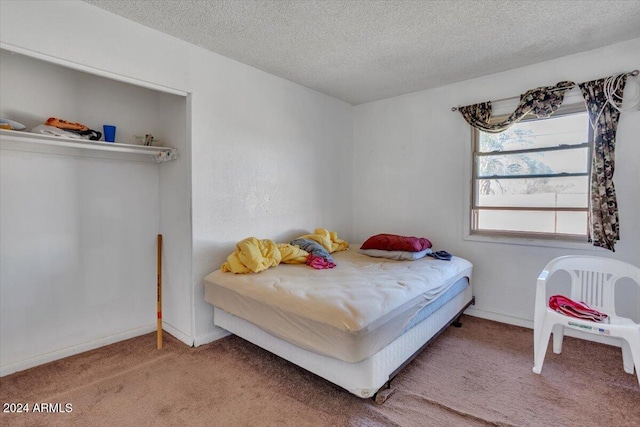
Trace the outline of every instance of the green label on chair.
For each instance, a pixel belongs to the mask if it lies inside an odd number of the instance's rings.
[[[569,321],[568,326],[577,328],[586,331],[598,334],[605,335],[610,335],[610,331],[606,329],[588,325],[581,324]]]

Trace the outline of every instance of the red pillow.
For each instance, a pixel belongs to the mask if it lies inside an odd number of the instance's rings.
[[[390,250],[399,251],[420,252],[433,246],[428,239],[424,238],[410,237],[391,234],[379,234],[371,237],[364,242],[360,249],[367,249]]]

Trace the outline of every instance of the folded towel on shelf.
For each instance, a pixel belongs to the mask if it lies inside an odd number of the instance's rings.
[[[65,120],[53,117],[47,119],[45,124],[49,126],[53,126],[64,130],[81,131],[85,131],[89,130],[89,127],[83,124],[74,122],[70,122]]]
[[[42,134],[50,136],[62,137],[69,138],[86,140],[90,139],[88,135],[81,135],[58,128],[54,126],[40,125],[35,127],[30,131],[33,133]]]
[[[102,137],[102,133],[94,130],[83,124],[74,122],[70,122],[65,120],[53,117],[50,117],[45,123],[45,125],[50,126],[56,127],[56,128],[82,136],[84,140],[85,139],[93,140],[97,141]]]

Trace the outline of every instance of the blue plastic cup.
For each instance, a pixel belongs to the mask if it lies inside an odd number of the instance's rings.
[[[115,142],[116,126],[112,125],[105,125],[103,126],[104,136],[104,140],[111,143]]]

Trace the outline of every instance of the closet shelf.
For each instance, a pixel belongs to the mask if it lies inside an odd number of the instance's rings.
[[[80,155],[101,154],[96,157],[103,157],[127,160],[135,160],[160,163],[177,159],[177,149],[170,147],[148,146],[74,139],[19,131],[0,129],[0,136],[1,148],[10,150]]]

